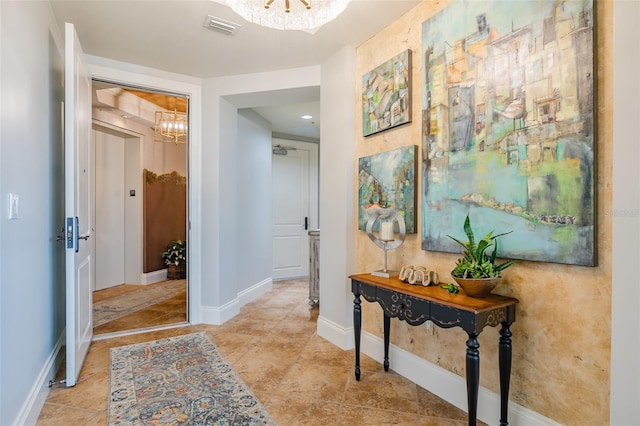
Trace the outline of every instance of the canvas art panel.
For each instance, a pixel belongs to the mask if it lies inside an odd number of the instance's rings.
[[[406,228],[406,233],[416,233],[416,187],[415,183],[417,168],[417,145],[412,145],[364,157],[359,159],[358,176],[359,181],[358,188],[359,211],[358,216],[358,229],[365,231],[369,215],[373,210],[383,208],[391,208],[398,212],[404,220]],[[379,223],[375,221],[374,230],[378,230]],[[398,226],[395,222],[395,232],[398,232]]]
[[[411,50],[407,50],[365,74],[362,79],[362,114],[363,137],[407,123],[411,122],[411,101],[410,97],[411,69]]]
[[[457,248],[447,235],[461,237],[461,227],[468,212],[483,234],[495,229],[514,232],[501,239],[500,256],[519,259],[595,266],[595,223],[594,160],[595,156],[594,21],[593,1],[539,1],[456,1],[423,23],[422,54],[424,65],[422,96],[423,131],[422,246],[424,250],[456,252]]]

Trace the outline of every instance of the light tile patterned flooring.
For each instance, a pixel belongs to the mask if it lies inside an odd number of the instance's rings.
[[[184,285],[184,290],[181,294],[167,299],[159,303],[146,307],[135,312],[116,319],[107,323],[94,327],[94,335],[121,332],[129,330],[172,324],[182,323],[186,322],[186,280],[172,281],[172,283]],[[153,284],[149,285],[134,285],[125,284],[114,287],[97,291],[93,293],[93,304],[110,299],[117,300],[118,296],[128,295],[135,296],[138,300],[148,290],[152,288]]]
[[[38,426],[61,425],[106,425],[109,375],[109,348],[204,330],[280,426],[315,425],[366,425],[461,426],[467,424],[466,414],[462,411],[392,371],[385,373],[380,362],[363,355],[361,359],[362,379],[358,383],[353,376],[354,350],[344,351],[316,335],[317,308],[310,311],[307,302],[308,290],[307,281],[290,280],[274,283],[273,290],[241,309],[241,313],[223,325],[194,325],[100,340],[93,342],[76,386],[72,388],[56,387],[51,390],[37,424]]]

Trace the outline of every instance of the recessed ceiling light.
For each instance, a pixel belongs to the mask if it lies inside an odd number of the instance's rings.
[[[127,114],[124,114],[120,116],[124,119],[128,119],[132,118],[132,116]]]
[[[309,120],[313,118],[311,115],[302,115],[301,117],[302,119]]]

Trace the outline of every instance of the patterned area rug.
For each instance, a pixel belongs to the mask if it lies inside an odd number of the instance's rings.
[[[276,425],[273,420],[259,401],[230,366],[204,332],[192,334],[111,349],[110,395],[108,425]]]
[[[145,286],[141,286],[141,289],[114,297],[95,303],[93,307],[93,326],[97,327],[104,324],[179,295],[186,291],[186,280],[168,280]]]

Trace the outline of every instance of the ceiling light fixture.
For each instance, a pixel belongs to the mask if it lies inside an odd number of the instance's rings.
[[[313,118],[312,116],[307,114],[308,115],[302,115],[301,118],[307,120],[309,120]]]
[[[154,130],[155,140],[159,142],[187,143],[188,124],[187,115],[186,113],[179,112],[175,111],[155,111],[155,117]]]
[[[226,0],[227,4],[238,14],[246,20],[255,24],[281,30],[299,30],[314,33],[321,27],[334,19],[345,10],[351,0]]]

